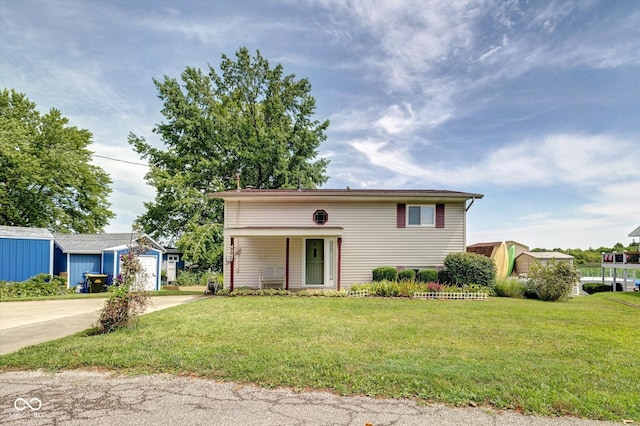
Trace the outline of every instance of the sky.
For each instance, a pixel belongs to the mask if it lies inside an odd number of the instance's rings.
[[[514,240],[534,248],[595,248],[634,241],[628,236],[640,223],[640,2],[628,0],[575,1],[365,0],[128,1],[0,0],[0,87],[24,92],[42,114],[56,107],[73,125],[93,132],[94,163],[104,168],[112,178],[111,208],[117,215],[104,231],[125,233],[156,192],[143,180],[148,168],[126,141],[130,132],[159,147],[163,145],[152,129],[164,119],[153,79],[178,78],[186,67],[218,67],[222,54],[232,57],[241,46],[260,53],[273,65],[282,64],[285,73],[310,80],[317,107],[314,119],[331,122],[319,155],[329,159],[327,188],[452,190],[485,194],[467,212],[467,243]]]

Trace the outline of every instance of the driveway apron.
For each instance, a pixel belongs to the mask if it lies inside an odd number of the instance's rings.
[[[104,297],[97,299],[83,299],[5,302],[0,303],[0,355],[10,353],[25,347],[67,336],[92,327],[96,324],[100,311],[105,301]],[[150,305],[144,313],[148,313],[200,299],[202,296],[190,295],[185,296],[172,296],[152,297]]]

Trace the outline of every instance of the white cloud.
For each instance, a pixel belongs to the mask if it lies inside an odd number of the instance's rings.
[[[376,121],[375,125],[389,134],[394,135],[401,133],[405,130],[412,127],[416,124],[416,116],[410,103],[404,103],[402,107],[395,105],[390,106],[381,118]]]
[[[413,161],[414,156],[404,147],[398,147],[385,141],[353,140],[350,145],[365,156],[369,162],[397,174],[433,183],[473,186],[489,185],[541,187],[559,184],[567,184],[585,187],[597,187],[604,184],[632,179],[637,170],[637,161],[633,157],[635,143],[627,140],[607,135],[594,136],[575,134],[560,134],[544,137],[539,140],[527,140],[504,146],[493,151],[476,164],[462,166],[458,163],[429,163],[427,168]]]

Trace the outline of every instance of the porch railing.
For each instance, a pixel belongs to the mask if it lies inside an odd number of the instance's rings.
[[[602,253],[602,264],[605,265],[630,264],[640,264],[640,252],[623,252],[619,253],[614,251],[613,253]]]

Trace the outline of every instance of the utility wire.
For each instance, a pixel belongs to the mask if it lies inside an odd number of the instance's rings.
[[[110,160],[115,161],[136,165],[140,166],[149,167],[149,165],[144,163],[139,163],[110,157],[94,154],[93,153],[93,157],[96,157]]]

